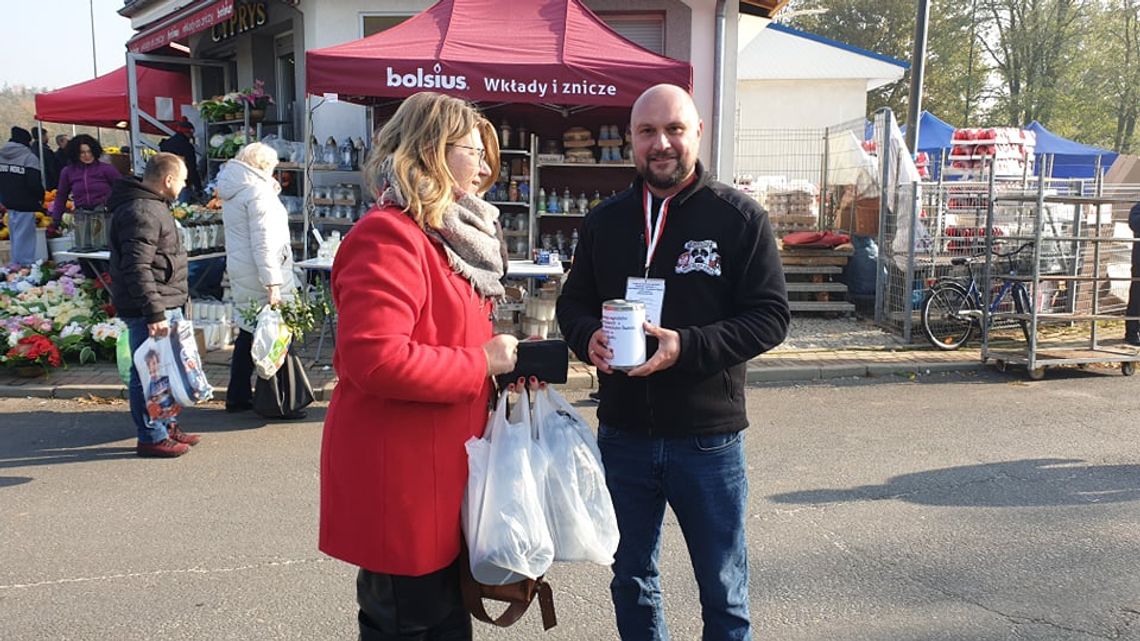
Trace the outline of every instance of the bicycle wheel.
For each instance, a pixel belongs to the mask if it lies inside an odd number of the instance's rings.
[[[961,313],[976,310],[975,305],[970,300],[965,289],[958,285],[950,284],[936,286],[924,303],[922,310],[923,329],[927,339],[936,348],[948,351],[957,349],[967,342],[975,328],[975,322],[971,316]]]
[[[1015,309],[1018,314],[1030,314],[1032,309],[1028,293],[1025,287],[1021,286],[1017,286],[1012,289],[1013,299]],[[1020,320],[1018,321],[1027,344],[1031,342],[1030,322],[1027,320]]]

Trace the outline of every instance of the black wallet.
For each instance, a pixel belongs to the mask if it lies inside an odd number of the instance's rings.
[[[568,345],[561,339],[519,341],[518,343],[516,368],[511,372],[495,376],[496,380],[500,387],[516,382],[520,377],[529,380],[532,376],[540,381],[548,383],[567,383],[569,356]]]

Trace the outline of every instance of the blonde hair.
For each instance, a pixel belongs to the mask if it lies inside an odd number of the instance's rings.
[[[469,103],[461,99],[434,92],[420,92],[405,99],[392,117],[376,134],[372,151],[365,168],[368,185],[374,196],[379,198],[386,186],[387,181],[392,181],[407,203],[404,209],[421,227],[439,228],[443,215],[454,201],[453,191],[456,181],[447,164],[447,146],[458,141],[474,129],[478,130],[486,149],[486,160],[494,170],[481,187],[483,191],[494,183],[499,162],[498,142],[491,124]],[[390,163],[390,175],[386,175],[385,165]]]
[[[272,172],[279,162],[277,151],[271,147],[263,143],[257,142],[253,142],[241,148],[235,156],[235,160],[261,171],[268,173]]]

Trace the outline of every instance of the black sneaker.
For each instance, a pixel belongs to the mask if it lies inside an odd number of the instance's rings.
[[[600,403],[601,398],[599,391],[593,391],[588,394],[588,399],[595,403]]]

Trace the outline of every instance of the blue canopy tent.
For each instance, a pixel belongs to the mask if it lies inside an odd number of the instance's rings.
[[[1037,172],[1045,166],[1042,156],[1053,155],[1052,178],[1094,178],[1098,155],[1100,159],[1101,172],[1106,172],[1119,155],[1115,152],[1086,145],[1063,138],[1049,131],[1037,121],[1033,121],[1024,128],[1036,134],[1035,159]]]
[[[919,128],[916,152],[926,152],[930,163],[931,178],[937,180],[940,172],[943,152],[951,147],[951,139],[956,128],[927,111],[922,111],[919,120]],[[905,134],[906,126],[901,129]]]

